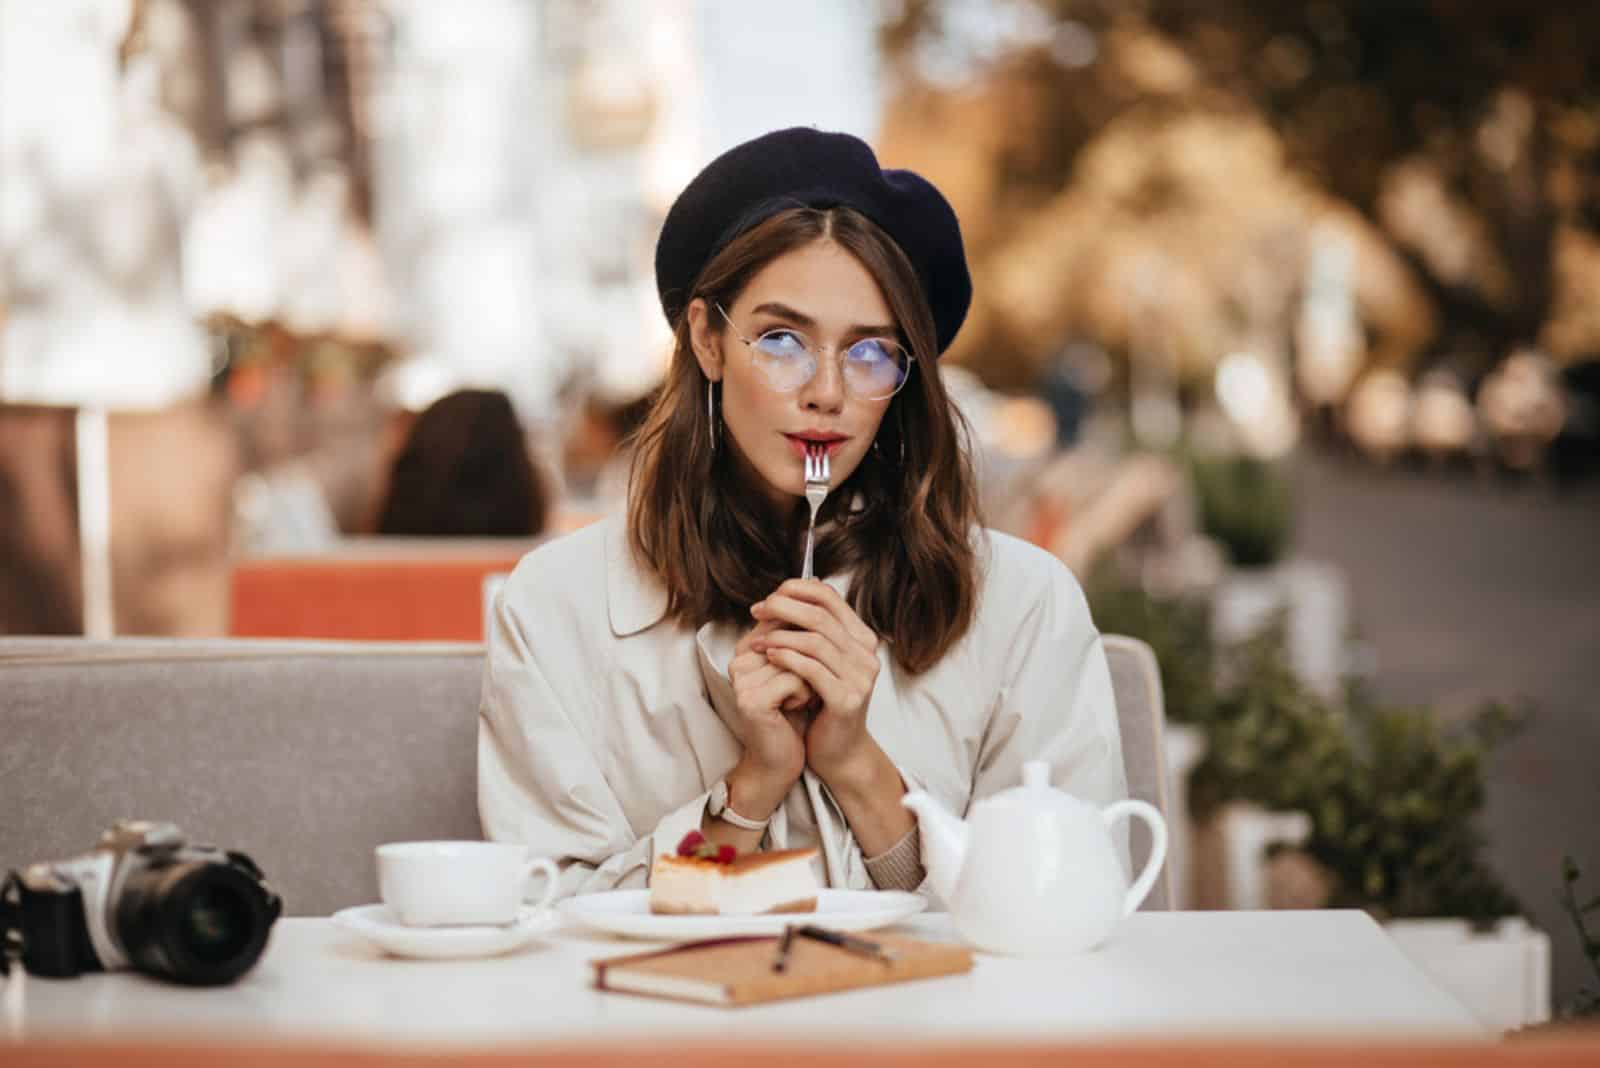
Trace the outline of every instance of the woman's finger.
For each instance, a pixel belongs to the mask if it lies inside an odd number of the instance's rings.
[[[799,694],[785,699],[780,708],[781,713],[798,724],[803,731],[804,725],[821,705],[821,701],[812,690],[810,685],[801,680],[803,688]]]
[[[877,660],[858,647],[842,653],[833,643],[810,631],[794,630],[782,630],[768,635],[757,644],[755,652],[768,652],[777,648],[787,648],[808,656],[822,663],[839,678],[860,683],[863,677],[876,675]]]
[[[821,635],[834,644],[841,654],[847,654],[857,645],[836,618],[826,609],[814,603],[802,601],[786,594],[775,593],[752,608],[758,619],[786,624],[788,628],[811,632]],[[761,638],[753,640],[753,647],[770,638],[774,631]]]
[[[847,600],[831,586],[819,580],[790,579],[784,582],[775,592],[814,604],[828,612],[840,625],[853,641],[875,652],[879,641],[878,636],[860,618]]]
[[[767,654],[774,662],[805,681],[822,701],[824,707],[840,713],[848,713],[864,707],[867,695],[848,685],[819,661],[795,650],[784,648],[773,648]]]
[[[741,679],[748,678],[757,672],[768,668],[770,664],[763,652],[752,650],[737,655],[730,661],[728,670],[729,678],[737,685]]]
[[[759,623],[744,634],[740,639],[735,648],[735,658],[749,651],[754,643],[781,625],[777,620],[768,620]]]
[[[768,666],[768,662],[763,653],[756,648],[765,638],[775,631],[782,629],[782,624],[774,619],[755,626],[741,638],[729,666],[730,680],[737,673],[748,674],[756,668]]]
[[[792,672],[784,670],[777,673],[775,677],[748,691],[748,698],[751,705],[764,709],[779,710],[784,703],[793,700],[806,700],[809,696],[809,688],[803,679]],[[775,711],[776,715],[783,716],[782,711]]]

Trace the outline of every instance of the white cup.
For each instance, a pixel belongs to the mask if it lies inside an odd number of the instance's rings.
[[[559,868],[547,858],[530,858],[524,844],[474,841],[389,842],[375,848],[381,899],[403,926],[501,925],[513,922],[524,903],[530,880],[536,872],[547,879],[536,908],[549,906],[559,889]]]

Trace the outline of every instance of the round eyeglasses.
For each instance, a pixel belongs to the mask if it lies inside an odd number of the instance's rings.
[[[737,339],[750,349],[753,363],[775,392],[794,393],[814,378],[820,366],[821,355],[829,348],[816,343],[801,331],[786,327],[773,328],[752,339],[744,336],[719,302],[717,307]],[[859,400],[886,400],[899,391],[909,377],[914,358],[895,340],[882,337],[869,337],[854,342],[840,352],[842,377],[846,390]]]

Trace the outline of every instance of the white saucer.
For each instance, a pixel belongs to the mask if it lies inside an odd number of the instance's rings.
[[[338,926],[361,935],[391,955],[420,959],[465,959],[498,956],[520,948],[537,936],[559,925],[560,918],[553,909],[523,908],[514,922],[503,926],[483,925],[439,927],[409,927],[399,923],[386,905],[375,904],[344,909],[334,914],[332,920]]]
[[[810,924],[840,931],[862,931],[893,924],[924,910],[927,899],[909,892],[824,889],[818,892],[817,909],[811,912],[734,916],[678,915],[652,914],[649,909],[649,890],[625,890],[591,893],[558,901],[555,907],[569,920],[597,931],[650,940],[675,940],[781,934],[787,924]]]

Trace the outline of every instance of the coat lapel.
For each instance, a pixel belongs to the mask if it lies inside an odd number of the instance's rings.
[[[647,629],[665,617],[668,601],[667,592],[656,577],[636,556],[629,542],[626,520],[619,516],[608,520],[605,541],[606,569],[606,593],[609,619],[612,631],[618,637],[625,637]]]

